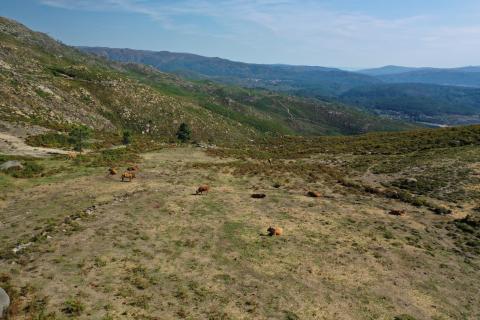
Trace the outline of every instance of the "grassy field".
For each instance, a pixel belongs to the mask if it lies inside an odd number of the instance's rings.
[[[282,157],[263,147],[264,153],[249,151],[244,148],[216,149],[205,153],[201,148],[169,147],[130,158],[113,156],[102,163],[98,154],[88,155],[82,160],[67,160],[61,157],[38,161],[49,174],[22,179],[0,174],[0,286],[7,289],[13,300],[10,319],[391,319],[476,319],[480,317],[480,273],[477,193],[452,199],[435,190],[449,187],[425,184],[419,176],[434,177],[443,181],[457,171],[455,161],[464,161],[463,169],[472,170],[463,174],[462,190],[476,192],[479,149],[470,143],[448,153],[436,152],[436,171],[411,171],[414,167],[430,168],[433,162],[430,155],[358,155],[343,152],[296,154],[293,149],[282,149],[287,156]],[[436,215],[429,206],[389,196],[388,190],[398,190],[403,173],[415,174],[418,184],[401,190],[452,210],[450,215]],[[142,169],[133,183],[122,183],[118,177],[107,177],[108,164],[120,164],[124,168],[133,159]],[[268,237],[265,232],[270,225],[283,227],[285,233],[279,237]],[[209,195],[194,195],[197,186],[206,182],[212,187]],[[405,216],[388,215],[391,209],[406,210]],[[321,192],[321,198],[306,197],[308,190]],[[266,193],[266,199],[251,199],[251,193]],[[325,141],[315,145],[325,149]],[[272,156],[272,165],[264,159]],[[394,164],[398,171],[388,169]]]

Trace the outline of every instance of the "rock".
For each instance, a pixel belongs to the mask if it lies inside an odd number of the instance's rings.
[[[252,194],[251,197],[257,199],[262,199],[266,197],[266,195],[264,194]]]
[[[5,291],[4,289],[0,288],[0,319],[1,319],[6,315],[8,307],[9,307],[10,303],[10,299],[8,295]]]
[[[21,251],[27,248],[33,244],[32,242],[27,242],[29,243],[21,244],[17,245],[16,247],[12,249],[12,251],[15,255],[16,254]]]
[[[413,178],[409,178],[405,179],[405,182],[409,184],[415,184],[419,181],[417,179]]]
[[[17,170],[21,170],[24,168],[21,162],[16,160],[10,160],[12,161],[7,161],[0,165],[0,170],[5,171],[11,169]]]

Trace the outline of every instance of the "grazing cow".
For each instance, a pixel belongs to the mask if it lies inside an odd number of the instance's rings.
[[[122,177],[122,182],[128,179],[128,182],[130,182],[135,178],[135,174],[131,172],[126,171],[126,172],[123,173],[121,179]]]
[[[77,153],[72,151],[70,152],[68,152],[67,155],[68,159],[73,160],[77,158]]]
[[[199,194],[203,194],[203,192],[207,193],[207,195],[210,189],[211,188],[207,185],[200,185],[197,190],[196,192],[197,196]]]
[[[392,210],[388,213],[391,215],[398,216],[402,216],[406,214],[406,211],[404,210]]]
[[[109,175],[116,175],[117,173],[117,169],[115,168],[109,168],[108,171]]]
[[[251,197],[257,199],[262,199],[266,197],[266,195],[264,194],[252,194]]]
[[[283,229],[280,227],[272,227],[270,226],[267,230],[269,236],[281,236],[283,233]]]

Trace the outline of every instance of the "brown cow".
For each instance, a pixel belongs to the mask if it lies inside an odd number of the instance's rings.
[[[197,190],[196,192],[197,196],[199,194],[203,194],[203,192],[207,193],[207,195],[210,189],[211,188],[207,185],[200,185]]]
[[[72,151],[68,152],[67,155],[68,159],[73,160],[77,158],[77,153]]]
[[[283,233],[283,229],[280,227],[272,227],[270,226],[267,230],[269,236],[281,236]]]
[[[317,197],[315,198],[321,197],[321,194],[319,192],[315,191],[309,191],[307,194],[308,197]]]
[[[121,179],[122,177],[122,182],[128,179],[128,182],[130,182],[135,178],[135,174],[131,172],[126,171],[126,172],[123,173]]]
[[[108,171],[109,175],[116,175],[117,173],[117,169],[112,167],[113,168],[109,168]]]
[[[398,216],[402,216],[406,214],[406,211],[404,210],[392,210],[388,213],[391,215]]]

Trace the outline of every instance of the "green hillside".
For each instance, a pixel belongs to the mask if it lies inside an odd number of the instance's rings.
[[[385,121],[363,112],[336,104],[290,97],[265,91],[250,90],[204,82],[191,82],[141,66],[116,64],[80,52],[73,48],[63,45],[43,34],[33,32],[21,25],[8,19],[1,19],[0,23],[2,79],[0,89],[1,104],[0,119],[38,124],[49,128],[64,129],[76,123],[83,123],[99,131],[115,132],[123,128],[165,139],[172,139],[180,123],[185,121],[191,125],[196,140],[243,140],[253,138],[263,133],[282,134],[350,134],[376,130],[396,130],[408,128],[405,124]]]

